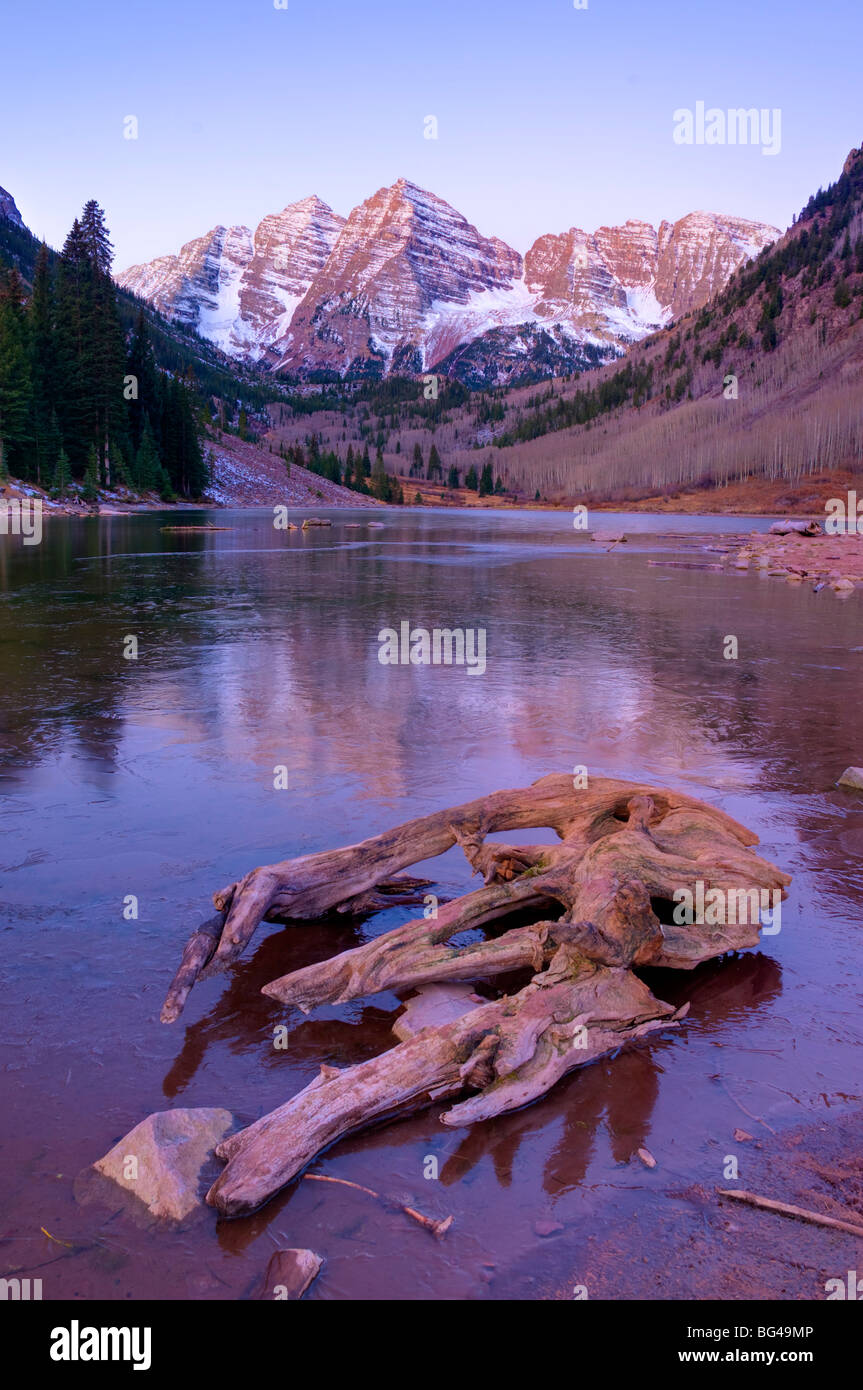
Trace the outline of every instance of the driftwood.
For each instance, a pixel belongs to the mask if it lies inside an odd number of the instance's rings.
[[[647,965],[691,969],[702,961],[758,943],[758,915],[718,923],[676,920],[672,908],[678,890],[732,893],[766,889],[783,896],[790,877],[752,851],[758,837],[721,812],[685,795],[628,782],[595,778],[582,790],[568,776],[552,775],[525,789],[504,791],[406,823],[359,844],[255,869],[214,896],[218,916],[193,934],[162,1011],[166,1022],[177,1017],[196,978],[236,961],[262,920],[315,919],[334,912],[367,913],[394,901],[420,901],[428,881],[398,877],[400,871],[459,844],[484,886],[352,950],[270,982],[263,993],[305,1011],[380,991],[533,972],[517,993],[468,1004],[447,1021],[428,1026],[382,1055],[344,1070],[328,1066],[299,1094],[218,1146],[225,1167],[207,1197],[227,1217],[251,1212],[299,1174],[323,1148],[364,1127],[447,1098],[456,1101],[440,1117],[450,1127],[471,1124],[530,1104],[570,1071],[662,1028],[675,1027],[686,1013],[656,998],[632,970]],[[555,845],[508,845],[486,840],[491,833],[550,826],[560,838]],[[452,939],[494,923],[499,932],[458,948]]]
[[[784,1215],[813,1224],[840,1230],[863,1238],[863,1224],[833,1217],[773,1199],[766,1198],[742,1189],[717,1189],[717,1195],[761,1209]]]
[[[313,1181],[331,1183],[361,1192],[385,1204],[398,1209],[436,1236],[441,1237],[449,1230],[453,1223],[453,1215],[437,1219],[425,1215],[409,1205],[388,1199],[374,1190],[358,1183],[328,1175],[306,1173],[302,1176],[304,1181]]]

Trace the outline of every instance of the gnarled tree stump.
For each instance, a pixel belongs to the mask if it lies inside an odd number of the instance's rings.
[[[718,810],[685,795],[612,779],[594,779],[582,790],[567,776],[551,775],[524,789],[507,790],[418,819],[356,845],[258,868],[214,896],[219,916],[193,934],[163,1009],[163,1021],[174,1020],[201,971],[223,968],[239,956],[261,920],[313,919],[330,912],[368,913],[395,901],[419,901],[427,881],[393,876],[458,844],[485,886],[441,906],[436,916],[414,920],[352,950],[266,984],[264,994],[305,1011],[383,990],[408,990],[431,982],[477,980],[528,968],[534,975],[519,992],[480,1004],[446,1024],[428,1027],[381,1056],[342,1071],[327,1066],[300,1094],[219,1146],[226,1165],[207,1198],[226,1216],[239,1216],[262,1204],[335,1140],[381,1118],[468,1093],[441,1117],[449,1125],[469,1124],[523,1106],[543,1094],[565,1073],[660,1028],[675,1026],[685,1013],[655,998],[632,968],[651,965],[690,969],[702,961],[758,943],[758,913],[722,922],[678,921],[670,906],[681,891],[734,895],[765,890],[782,896],[791,878],[753,852],[758,837]],[[492,832],[550,826],[560,838],[555,846],[518,846],[486,842]],[[451,946],[452,938],[518,914],[521,924],[468,946]]]

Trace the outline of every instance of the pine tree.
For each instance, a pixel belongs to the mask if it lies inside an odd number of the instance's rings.
[[[459,476],[458,469],[452,464],[449,469],[448,478],[448,488],[452,490],[459,488]]]
[[[60,447],[56,461],[52,483],[52,492],[55,497],[62,499],[66,494],[69,488],[70,480],[69,461],[64,449]]]
[[[490,463],[486,463],[483,467],[479,483],[478,491],[479,497],[489,495],[493,492],[494,482]]]
[[[162,466],[153,432],[148,420],[145,425],[140,444],[135,461],[133,473],[134,480],[138,488],[144,491],[155,491],[160,490]]]
[[[439,454],[436,445],[432,444],[429,455],[427,476],[429,480],[439,477],[442,479],[443,471]]]
[[[32,292],[29,306],[30,342],[30,368],[32,384],[32,430],[35,478],[38,484],[49,479],[61,445],[57,411],[58,370],[55,296],[48,249],[43,241],[36,260]]]
[[[88,454],[87,465],[83,481],[83,496],[86,501],[93,501],[97,497],[100,484],[99,462],[95,444],[91,444]]]
[[[371,474],[371,488],[373,495],[383,501],[390,501],[390,494],[389,481],[385,469],[382,452],[378,448],[375,464]]]
[[[23,285],[16,270],[8,270],[0,276],[0,441],[6,470],[14,476],[30,475],[27,467],[28,451],[32,441],[32,388],[27,320],[23,308]]]
[[[477,472],[475,466],[471,465],[465,477],[465,487],[468,489],[477,490],[479,485],[478,482]]]
[[[148,419],[152,428],[157,428],[159,415],[158,376],[148,322],[141,307],[138,313],[130,344],[126,365],[126,375],[131,378],[127,400],[127,413],[132,450],[135,454],[140,445],[145,423]]]
[[[413,461],[411,467],[410,476],[415,477],[422,477],[424,463],[421,445],[418,441],[414,446],[413,455]]]

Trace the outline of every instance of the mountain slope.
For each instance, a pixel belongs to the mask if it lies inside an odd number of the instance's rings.
[[[275,374],[360,379],[438,370],[475,386],[508,383],[582,369],[613,357],[657,326],[706,302],[742,263],[776,238],[778,231],[761,223],[699,212],[658,228],[634,221],[588,234],[578,228],[538,238],[525,257],[498,239],[485,237],[447,202],[401,178],[360,204],[344,221],[316,197],[305,200],[262,222],[253,236],[246,227],[219,227],[183,247],[181,252],[123,272],[118,283],[153,302],[165,315],[192,327],[241,360],[263,360]]]
[[[131,267],[117,277],[118,284],[155,305],[166,317],[192,328],[230,354],[254,361],[284,332],[296,308],[328,258],[344,221],[317,197],[309,197],[263,219],[253,235],[246,226],[219,227],[184,245],[178,255],[163,256],[149,263]]]
[[[313,420],[323,447],[341,449],[364,439],[380,446],[386,469],[443,486],[452,471],[462,484],[471,470],[479,474],[486,465],[506,493],[523,499],[592,500],[674,496],[679,490],[750,480],[765,500],[771,481],[820,504],[818,475],[833,476],[831,496],[842,490],[841,471],[863,469],[863,150],[853,150],[838,181],[812,198],[785,236],[740,268],[712,300],[630,347],[624,359],[573,378],[563,371],[546,330],[549,367],[561,376],[545,385],[478,391],[466,399],[448,384],[437,401],[425,401],[415,381],[389,382],[364,393],[363,402],[324,409]],[[631,281],[652,252],[650,238],[632,230],[625,241]],[[310,424],[285,413],[275,416],[273,437],[290,446]],[[665,242],[693,275],[699,266],[669,235]],[[546,264],[559,263],[572,254],[573,245],[553,248]],[[483,347],[480,339],[459,349],[463,363]],[[731,227],[728,237],[747,236],[747,228]],[[746,508],[737,491],[737,509]]]

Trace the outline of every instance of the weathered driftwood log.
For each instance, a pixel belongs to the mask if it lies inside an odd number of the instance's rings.
[[[577,789],[569,776],[552,774],[526,788],[506,790],[414,820],[355,845],[259,867],[213,895],[224,922],[217,946],[208,954],[197,929],[190,942],[163,1009],[163,1022],[176,1019],[198,973],[223,969],[240,956],[261,920],[315,919],[332,912],[364,913],[393,900],[384,891],[402,869],[441,854],[458,842],[494,892],[469,896],[435,923],[419,922],[413,936],[453,924],[448,936],[529,906],[543,911],[551,903],[563,904],[574,921],[572,896],[582,897],[586,908],[599,899],[605,900],[602,923],[579,910],[578,914],[598,931],[626,932],[620,921],[631,908],[627,874],[637,883],[649,869],[641,894],[643,925],[632,930],[637,939],[644,937],[646,916],[645,895],[666,898],[669,886],[683,887],[699,877],[716,887],[783,886],[789,879],[745,850],[758,838],[723,813],[685,795],[612,779],[592,779],[588,788]],[[734,947],[755,944],[751,932],[719,932],[702,952],[691,933],[666,938],[667,957],[661,964],[691,964]],[[526,848],[484,844],[489,833],[547,826],[560,836],[561,846]],[[447,937],[434,935],[428,944],[437,945]],[[629,838],[613,844],[627,829]]]
[[[684,1013],[659,1000],[628,970],[593,965],[564,945],[547,970],[517,994],[475,1008],[451,1024],[426,1029],[382,1055],[343,1071],[328,1066],[311,1084],[284,1105],[228,1139],[215,1150],[228,1164],[207,1194],[207,1200],[225,1216],[236,1217],[254,1210],[300,1173],[317,1154],[337,1140],[384,1117],[390,1118],[472,1088],[481,1093],[452,1107],[441,1118],[446,1125],[464,1125],[521,1107],[543,1094],[564,1074],[676,1020]]]
[[[216,906],[227,915],[218,945],[212,950],[213,923],[198,931],[189,943],[162,1017],[176,1017],[197,970],[236,958],[263,916],[307,918],[335,910],[369,911],[403,889],[409,894],[425,881],[392,880],[393,872],[459,844],[485,886],[363,945],[271,982],[263,993],[304,1010],[386,989],[404,990],[432,982],[491,978],[525,968],[536,973],[514,994],[467,1007],[464,1015],[425,1028],[383,1055],[343,1071],[327,1066],[305,1089],[275,1111],[222,1142],[217,1151],[227,1165],[207,1197],[227,1217],[251,1212],[297,1175],[323,1148],[364,1126],[449,1097],[465,1096],[441,1117],[449,1126],[473,1123],[529,1104],[569,1071],[659,1028],[675,1025],[686,1013],[656,999],[631,969],[647,965],[685,967],[758,942],[761,893],[781,897],[790,877],[754,853],[755,835],[717,810],[684,795],[602,778],[579,790],[568,777],[550,776],[523,790],[507,791],[414,821],[354,846],[258,869],[216,895]],[[491,832],[549,825],[560,837],[556,845],[518,846],[486,841]],[[515,914],[533,916],[499,935],[458,947],[452,939]],[[671,909],[682,891],[696,901],[712,895],[732,910],[692,917]]]

